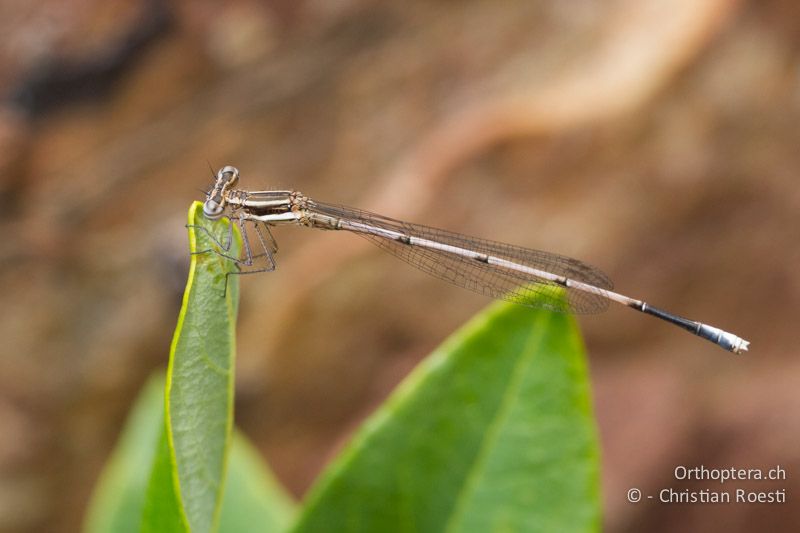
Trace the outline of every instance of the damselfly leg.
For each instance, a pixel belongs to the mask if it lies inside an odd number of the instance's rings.
[[[277,242],[268,227],[260,222],[249,221],[239,217],[232,216],[228,221],[228,228],[225,239],[220,239],[205,227],[188,223],[187,228],[192,228],[203,233],[211,240],[215,247],[192,252],[192,256],[211,253],[232,261],[236,266],[238,271],[227,274],[243,274],[273,271],[276,266],[274,256],[278,250]],[[239,226],[242,242],[244,257],[237,257],[229,253],[233,242],[233,227],[234,223]],[[255,237],[254,242],[258,245],[255,249],[251,243],[251,238],[247,222],[252,222],[252,226]]]

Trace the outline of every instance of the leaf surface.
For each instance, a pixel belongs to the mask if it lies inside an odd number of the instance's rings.
[[[204,218],[201,202],[194,202],[189,211],[189,237],[192,256],[189,275],[177,327],[172,342],[166,385],[166,432],[174,473],[176,496],[181,505],[183,518],[194,533],[206,533],[213,529],[219,513],[226,470],[226,460],[233,424],[233,390],[235,343],[235,326],[238,303],[238,276],[226,276],[236,269],[233,262],[208,250],[221,251],[233,257],[239,257],[241,245],[240,233],[229,231],[232,226],[226,218],[216,222]],[[220,243],[230,245],[228,250],[221,249]]]
[[[583,348],[573,317],[501,302],[479,315],[423,362],[364,425],[313,488],[293,531],[299,532],[326,531],[349,532],[377,531],[466,532],[508,531],[543,532],[594,531],[600,529],[599,456],[597,437],[591,409],[589,384]]]
[[[144,530],[185,531],[174,496],[170,465],[157,465],[155,472],[170,474],[163,480],[157,473],[151,480],[151,473],[158,451],[164,455],[158,461],[169,460],[168,447],[163,439],[164,401],[164,376],[160,375],[151,378],[141,392],[126,423],[119,441],[96,486],[84,527],[86,533],[134,533],[142,530],[142,518],[146,495],[153,501],[145,518]],[[249,442],[241,433],[234,431],[221,513],[219,532],[226,533],[269,531],[284,531],[294,512],[294,504]]]

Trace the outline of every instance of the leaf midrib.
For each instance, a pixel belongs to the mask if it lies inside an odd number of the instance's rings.
[[[534,329],[524,343],[523,354],[514,366],[506,390],[490,423],[463,484],[457,495],[453,505],[453,511],[446,521],[444,531],[448,533],[453,533],[463,517],[467,503],[474,492],[481,472],[483,471],[493,445],[497,440],[515,402],[526,370],[537,352],[531,348],[534,340],[538,341],[545,336],[552,314],[548,314],[548,322]]]

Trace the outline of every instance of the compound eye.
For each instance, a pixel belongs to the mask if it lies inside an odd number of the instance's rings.
[[[232,166],[225,166],[218,171],[217,176],[218,181],[224,181],[226,187],[230,187],[234,185],[238,182],[239,172],[237,168]],[[227,179],[223,179],[227,176]]]
[[[222,215],[224,210],[222,206],[212,199],[209,199],[204,202],[203,209],[204,216],[209,219],[214,220],[219,219]]]

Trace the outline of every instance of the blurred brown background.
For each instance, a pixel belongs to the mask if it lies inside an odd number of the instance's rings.
[[[591,364],[604,457],[605,522],[607,531],[797,531],[800,524],[800,363],[797,359],[798,247],[800,82],[800,5],[794,0],[471,1],[368,2],[363,0],[177,1],[94,0],[0,1],[0,292],[2,296],[0,375],[0,531],[74,531],[79,527],[90,492],[139,387],[154,369],[165,366],[188,263],[184,213],[211,181],[209,166],[237,165],[245,188],[290,187],[327,202],[350,204],[382,214],[581,258],[607,271],[622,292],[735,332],[752,341],[751,353],[739,358],[667,325],[620,307],[581,320]],[[428,277],[350,235],[281,228],[277,272],[244,278],[240,319],[237,418],[287,487],[299,498],[350,432],[434,346],[488,302],[483,298]],[[788,489],[788,504],[668,505],[625,502],[627,488],[720,488],[715,482],[680,483],[671,479],[674,467],[785,467],[788,480],[747,485],[763,490]]]

